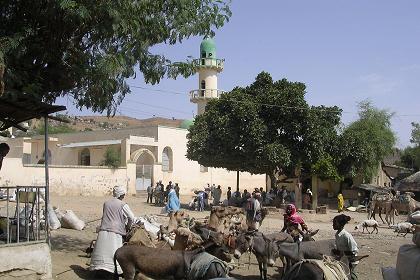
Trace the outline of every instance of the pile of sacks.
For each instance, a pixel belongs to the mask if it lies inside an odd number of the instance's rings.
[[[412,240],[414,244],[406,244],[401,246],[398,253],[397,259],[397,263],[395,268],[391,267],[382,268],[382,274],[384,280],[420,280],[420,231],[413,234],[413,238]]]
[[[49,228],[53,230],[59,229],[61,227],[65,228],[78,230],[80,231],[84,229],[85,227],[85,222],[78,218],[75,213],[71,210],[67,210],[63,212],[61,211],[57,208],[53,208],[53,207],[49,205],[48,208],[48,216]]]

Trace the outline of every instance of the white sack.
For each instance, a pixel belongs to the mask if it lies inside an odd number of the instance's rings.
[[[51,204],[49,204],[48,207],[48,218],[49,228],[53,230],[59,229],[61,226],[61,224]]]
[[[83,230],[84,226],[85,228],[85,223],[76,216],[72,210],[66,210],[62,218],[62,226],[68,228],[78,230]]]

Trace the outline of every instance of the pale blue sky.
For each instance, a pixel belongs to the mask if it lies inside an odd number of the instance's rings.
[[[219,76],[219,89],[230,90],[235,86],[245,86],[251,83],[259,72],[267,71],[276,79],[286,78],[292,81],[301,81],[307,85],[307,101],[313,105],[337,105],[347,112],[343,114],[343,122],[348,123],[357,118],[357,102],[366,99],[371,99],[376,107],[389,109],[396,113],[393,122],[393,128],[398,136],[398,146],[402,147],[409,144],[412,121],[420,122],[420,15],[420,1],[362,0],[345,1],[341,0],[291,0],[287,1],[277,0],[266,1],[234,0],[231,7],[233,15],[230,21],[221,29],[216,31],[217,57],[226,59],[225,69]],[[153,115],[166,117],[191,118],[196,111],[196,105],[189,102],[188,92],[198,87],[197,74],[187,79],[165,80],[154,86],[144,84],[140,74],[129,84],[133,85],[167,91],[181,92],[185,94],[176,94],[132,88],[132,94],[126,98],[119,110],[122,114],[139,118],[147,118]],[[192,38],[174,46],[161,45],[153,48],[154,52],[164,54],[175,61],[185,60],[187,56],[198,57],[201,38]],[[68,99],[60,99],[58,103],[67,105],[71,114],[93,114],[87,110],[77,111]]]

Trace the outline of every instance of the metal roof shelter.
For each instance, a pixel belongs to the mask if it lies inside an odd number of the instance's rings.
[[[397,183],[396,188],[396,190],[401,191],[420,192],[420,171],[409,176]]]
[[[44,118],[45,133],[44,135],[45,151],[48,151],[48,118],[61,121],[60,119],[48,115],[60,111],[66,110],[65,106],[52,105],[41,101],[33,96],[33,95],[21,93],[22,94],[6,94],[0,95],[0,130],[4,130],[11,127],[15,127],[21,130],[25,131],[27,130],[18,124],[20,123],[35,118]],[[48,217],[49,189],[48,153],[45,153],[45,212],[46,210],[45,217]],[[47,241],[49,244],[48,219],[46,219]]]
[[[357,186],[354,187],[368,191],[382,193],[389,192],[390,190],[390,188],[387,188],[371,184],[361,184]]]
[[[0,130],[4,130],[10,127],[15,127],[21,130],[26,131],[26,129],[19,125],[19,123],[35,118],[48,117],[46,118],[57,119],[57,118],[48,115],[60,111],[66,110],[66,107],[64,106],[51,105],[38,100],[32,96],[28,94],[4,94],[0,96]]]
[[[71,148],[84,147],[101,146],[114,145],[121,144],[122,140],[103,140],[99,141],[95,141],[83,142],[78,142],[66,144],[61,145],[60,147],[63,148]]]

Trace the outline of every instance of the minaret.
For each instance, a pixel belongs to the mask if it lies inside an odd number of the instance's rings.
[[[210,38],[206,38],[201,42],[200,47],[200,58],[192,60],[198,74],[199,74],[198,89],[190,91],[190,101],[197,104],[197,114],[201,114],[204,113],[206,104],[210,99],[217,98],[224,92],[219,90],[217,80],[217,74],[223,70],[224,64],[224,59],[216,59],[216,48],[214,40]]]

